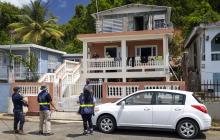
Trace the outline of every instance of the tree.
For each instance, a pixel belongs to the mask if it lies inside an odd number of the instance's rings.
[[[9,31],[7,27],[10,23],[16,22],[18,21],[18,17],[17,19],[16,15],[21,14],[21,10],[18,8],[8,3],[6,3],[0,2],[0,44],[10,44],[10,38]]]
[[[27,8],[26,6],[25,11],[27,11],[31,12],[25,15],[18,15],[17,17],[19,18],[19,22],[11,23],[8,27],[13,30],[15,31],[15,37],[16,39],[20,39],[23,42],[30,42],[42,45],[42,42],[44,38],[50,38],[51,40],[55,40],[62,41],[61,38],[64,34],[60,31],[58,30],[58,26],[56,23],[57,19],[55,18],[50,18],[47,20],[45,20],[45,16],[46,10],[45,11],[41,5],[40,6],[40,1],[31,2],[31,7]]]
[[[208,2],[204,1],[202,1],[201,4],[197,5],[195,8],[194,12],[192,13],[188,16],[184,17],[184,24],[183,28],[184,32],[184,36],[187,37],[192,30],[193,28],[194,27],[200,24],[201,23],[205,23],[205,24],[218,21],[220,20],[220,15],[212,9],[212,8]]]

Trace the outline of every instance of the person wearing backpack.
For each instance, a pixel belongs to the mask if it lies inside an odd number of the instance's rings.
[[[90,134],[94,133],[93,132],[92,116],[94,113],[95,102],[95,98],[93,97],[93,93],[91,93],[89,88],[86,85],[83,90],[83,92],[79,97],[79,105],[80,103],[79,114],[81,115],[83,122],[83,129],[84,127],[83,135]]]

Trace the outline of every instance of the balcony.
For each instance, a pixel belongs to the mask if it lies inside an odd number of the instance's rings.
[[[148,61],[143,61],[140,57],[130,58],[126,58],[125,70],[123,67],[122,60],[114,58],[108,58],[88,59],[87,62],[87,74],[90,74],[91,78],[94,77],[94,78],[98,76],[106,77],[110,78],[119,77],[125,74],[127,78],[132,77],[165,77],[167,72],[167,69],[165,65],[164,64],[164,60],[162,59],[158,60],[154,59],[157,58],[152,56],[148,58]]]

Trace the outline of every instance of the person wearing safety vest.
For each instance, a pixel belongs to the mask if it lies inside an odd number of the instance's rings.
[[[93,132],[93,128],[92,119],[91,121],[92,116],[94,113],[95,102],[95,98],[93,97],[93,93],[89,92],[92,91],[87,87],[89,86],[85,86],[83,90],[83,92],[79,97],[79,102],[80,104],[79,115],[80,113],[83,121],[83,126],[84,130],[83,133],[84,135],[88,134],[92,134]],[[88,126],[87,124],[88,122]]]
[[[50,95],[47,90],[47,87],[45,86],[41,86],[41,91],[38,95],[38,102],[40,107],[40,111],[39,113],[40,117],[39,130],[39,134],[42,135],[44,134],[45,136],[53,135],[53,133],[51,131],[51,113],[50,104],[53,108],[53,110],[57,110],[56,109],[52,101],[52,99]],[[45,133],[44,133],[43,128],[44,122],[45,124],[45,129],[46,127]]]
[[[19,87],[14,87],[13,89],[14,93],[12,95],[12,101],[14,106],[13,110],[14,116],[14,133],[23,134],[25,134],[23,130],[23,128],[25,121],[25,113],[23,111],[23,106],[28,106],[27,102],[26,102],[21,94],[19,94],[21,90],[21,88]],[[19,125],[19,130],[17,129],[18,127],[18,123]]]

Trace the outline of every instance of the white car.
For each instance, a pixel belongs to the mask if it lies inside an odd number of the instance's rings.
[[[205,106],[199,102],[199,100],[194,97],[192,92],[183,91],[175,90],[165,90],[162,89],[158,90],[144,90],[138,91],[119,100],[114,103],[108,103],[96,106],[95,109],[95,114],[92,119],[93,124],[97,126],[99,130],[105,133],[109,133],[113,132],[117,128],[143,128],[172,130],[177,131],[179,135],[183,138],[190,139],[195,137],[199,132],[208,130],[211,126],[211,119]]]

